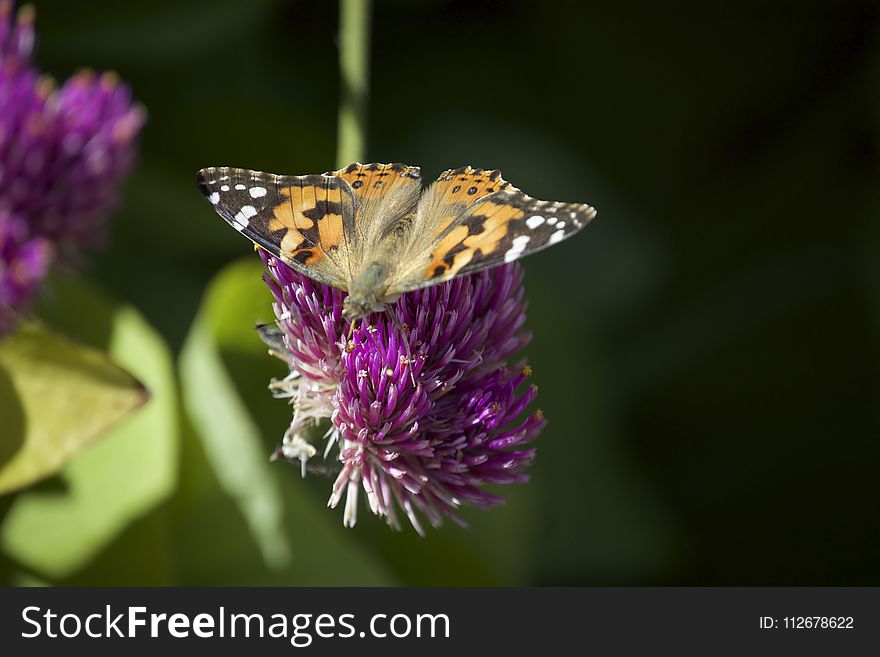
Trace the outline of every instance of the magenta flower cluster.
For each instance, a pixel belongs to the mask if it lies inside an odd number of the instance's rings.
[[[344,499],[344,524],[355,524],[359,494],[364,494],[371,511],[399,529],[401,511],[419,533],[423,533],[422,518],[437,527],[446,518],[464,525],[456,511],[464,504],[487,508],[504,501],[485,486],[527,481],[524,470],[535,457],[531,443],[546,423],[540,411],[523,416],[538,390],[524,383],[531,371],[525,362],[507,363],[531,338],[523,329],[525,308],[522,267],[516,262],[404,295],[390,307],[404,333],[382,312],[350,327],[342,315],[343,292],[308,279],[261,250],[268,271],[264,279],[273,294],[277,325],[261,331],[272,352],[288,363],[291,375],[270,385],[278,396],[291,398],[294,417],[277,454],[305,466],[316,453],[312,428],[329,418],[325,456],[335,448],[339,463],[328,504],[333,508]]]
[[[41,75],[32,62],[35,37],[33,8],[25,6],[14,16],[12,0],[0,0],[0,332],[9,328],[17,315],[26,310],[42,279],[57,262],[75,263],[83,248],[98,246],[105,237],[104,221],[118,200],[120,185],[129,172],[136,155],[136,140],[144,120],[143,108],[133,103],[129,89],[112,73],[97,75],[89,71],[78,72],[59,87],[50,79]]]

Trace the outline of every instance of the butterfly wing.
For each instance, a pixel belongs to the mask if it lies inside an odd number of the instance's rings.
[[[390,197],[404,190],[415,191],[417,196],[420,189],[420,168],[397,163],[385,164],[376,163],[366,164],[354,163],[344,168],[324,174],[334,176],[346,181],[351,187],[354,193],[358,213],[362,216],[370,213],[372,207],[387,201]]]
[[[399,163],[384,164],[378,163],[363,164],[355,163],[342,169],[328,173],[347,182],[353,190],[355,201],[355,229],[354,262],[362,262],[366,259],[379,257],[383,252],[374,250],[383,235],[398,221],[413,214],[421,192],[420,168]],[[386,251],[392,244],[386,243],[382,246],[385,255],[392,256]]]
[[[355,214],[354,192],[346,181],[334,175],[287,176],[229,167],[209,167],[198,172],[197,183],[203,195],[227,222],[252,241],[296,270],[320,282],[346,290],[351,277],[350,255],[352,250],[351,237]]]
[[[422,197],[417,210],[412,244],[405,261],[391,285],[388,293],[394,294],[424,287],[515,260],[557,243],[577,232],[595,217],[596,211],[590,205],[542,201],[531,197],[504,181],[498,171],[466,168],[444,172]]]

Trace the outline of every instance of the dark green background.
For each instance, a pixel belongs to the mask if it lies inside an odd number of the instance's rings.
[[[393,584],[880,584],[878,502],[878,321],[880,314],[878,139],[880,128],[880,13],[873,2],[412,2],[377,0],[374,15],[368,159],[421,165],[426,178],[461,164],[501,168],[507,180],[539,198],[589,202],[600,210],[597,221],[576,238],[526,261],[533,378],[550,424],[540,437],[532,483],[514,489],[507,507],[488,513],[468,510],[469,532],[449,525],[420,540],[410,531],[395,535],[365,512],[356,530],[341,529],[341,511],[321,510],[330,482],[315,477],[302,486],[331,525],[322,546],[345,540],[383,564]],[[39,64],[62,78],[82,64],[117,69],[149,111],[141,164],[128,185],[125,206],[112,220],[113,246],[93,259],[85,275],[114,296],[135,304],[175,350],[180,350],[210,280],[227,262],[250,254],[250,246],[218,219],[196,191],[193,174],[202,166],[227,164],[292,174],[321,172],[334,166],[338,87],[336,2],[199,0],[126,3],[38,1]],[[61,583],[296,584],[313,555],[299,553],[284,574],[263,567],[232,504],[193,511],[180,501],[205,455],[189,433],[183,438],[179,494],[135,523],[87,567]],[[271,451],[288,422],[288,407],[268,397],[263,384],[278,368],[265,357],[223,356]],[[370,579],[328,567],[309,582],[353,585]],[[223,542],[243,543],[234,556],[214,563],[206,555]],[[295,469],[276,462],[273,476],[292,479]],[[314,531],[292,517],[287,526],[292,535]],[[257,318],[242,311],[243,328]]]

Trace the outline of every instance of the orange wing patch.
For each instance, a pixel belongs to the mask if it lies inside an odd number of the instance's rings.
[[[300,209],[291,200],[291,196],[294,191],[301,188],[290,187],[280,191],[286,200],[278,205],[274,210],[273,215],[269,220],[268,227],[270,231],[276,231],[284,229],[293,231],[311,229],[314,225],[313,221],[305,216]]]
[[[501,246],[506,244],[511,222],[523,219],[524,209],[508,203],[487,203],[480,211],[467,217],[463,223],[451,229],[433,249],[425,274],[430,279],[448,280],[455,276],[474,259],[484,258],[498,251]]]
[[[343,222],[342,215],[338,213],[327,213],[317,221],[319,235],[319,239],[318,243],[325,249],[335,248],[344,241]]]
[[[268,229],[272,231],[287,230],[280,244],[280,252],[282,257],[296,260],[304,264],[312,264],[319,261],[330,251],[338,247],[344,240],[342,209],[342,190],[338,187],[334,188],[327,184],[316,184],[294,185],[278,190],[282,201],[276,206],[268,223]]]
[[[286,232],[279,245],[279,256],[282,260],[293,261],[306,265],[312,265],[320,261],[324,258],[324,253],[320,250],[310,245],[300,232],[295,229],[291,229]]]
[[[471,234],[464,240],[465,246],[474,251],[478,251],[484,256],[495,252],[508,233],[511,222],[522,219],[524,215],[524,209],[508,204],[491,204],[491,208],[487,208],[485,212],[481,212],[468,218],[467,223],[469,232],[473,233],[475,226],[482,226],[482,232]]]
[[[440,194],[444,203],[453,204],[463,204],[468,207],[478,200],[490,194],[504,190],[514,190],[515,188],[502,178],[499,170],[490,170],[478,169],[468,166],[455,169],[451,169],[443,172],[436,181],[436,193]]]

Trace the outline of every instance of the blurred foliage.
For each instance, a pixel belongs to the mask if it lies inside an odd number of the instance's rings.
[[[121,422],[87,450],[69,462],[56,477],[17,495],[6,513],[0,531],[0,543],[6,555],[26,571],[46,579],[68,576],[91,560],[128,525],[168,497],[176,487],[178,435],[176,388],[170,354],[162,341],[133,307],[116,303],[83,282],[71,280],[57,283],[40,314],[65,333],[109,354],[113,360],[142,380],[150,392],[150,401],[141,411]],[[50,406],[41,410],[42,415],[73,424],[73,410],[80,416],[93,418],[99,409],[82,366],[69,374],[59,395],[65,395],[68,403],[77,406],[66,415],[54,415]]]
[[[374,1],[368,159],[420,164],[427,177],[462,164],[502,168],[506,178],[536,197],[591,202],[600,216],[581,236],[526,261],[532,343],[528,348],[549,425],[540,438],[532,483],[513,489],[504,509],[466,514],[471,530],[446,527],[420,540],[412,532],[394,533],[363,512],[356,530],[343,530],[340,512],[324,509],[330,484],[319,476],[300,480],[297,467],[264,461],[280,440],[291,410],[265,390],[268,379],[284,373],[251,329],[272,315],[249,244],[219,221],[194,188],[194,173],[202,166],[230,164],[286,173],[321,172],[334,166],[338,94],[336,2],[161,0],[150,3],[37,1],[40,64],[65,75],[77,62],[117,69],[149,110],[141,165],[113,222],[113,245],[94,260],[86,276],[127,308],[130,362],[110,351],[159,398],[163,389],[174,419],[112,451],[114,437],[85,451],[55,478],[18,496],[0,498],[4,555],[0,562],[9,582],[106,584],[879,584],[877,498],[880,286],[877,178],[880,124],[880,8],[875,2],[802,1],[564,3],[378,0]],[[46,320],[59,328],[78,315],[82,339],[98,347],[123,326],[104,313],[77,309]],[[155,328],[179,365],[182,406],[165,378],[171,364],[159,338],[144,322]],[[88,511],[105,523],[99,527],[71,514]]]
[[[269,295],[260,279],[262,268],[254,261],[224,271],[211,287],[181,354],[180,371],[186,408],[201,439],[205,452],[222,487],[235,501],[247,521],[267,564],[280,568],[290,561],[290,548],[281,530],[284,500],[275,480],[260,437],[260,431],[251,418],[222,359],[225,351],[230,359],[239,359],[257,345],[253,339],[253,325],[237,320],[264,314],[268,322]],[[266,350],[257,348],[258,360]],[[256,384],[265,388],[266,378]]]

